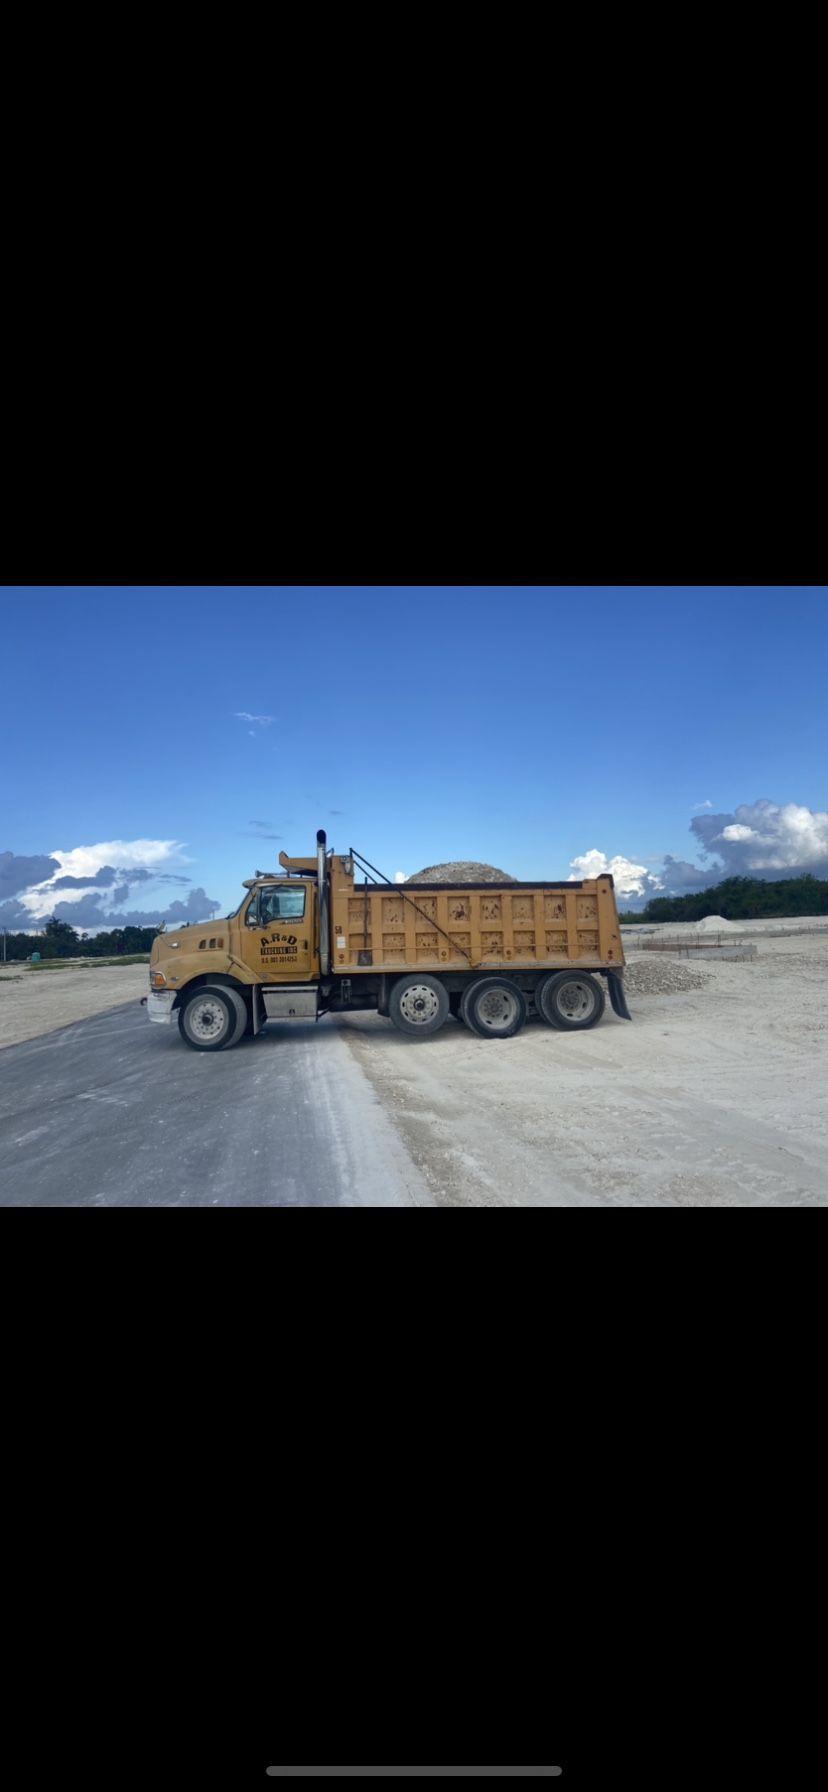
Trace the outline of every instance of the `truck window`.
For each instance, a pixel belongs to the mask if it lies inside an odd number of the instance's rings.
[[[275,888],[265,888],[260,891],[260,923],[265,926],[273,922],[298,920],[303,918],[305,911],[306,891],[304,887],[290,888],[279,887]]]

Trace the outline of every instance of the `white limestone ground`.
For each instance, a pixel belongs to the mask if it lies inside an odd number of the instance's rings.
[[[0,1048],[45,1034],[76,1021],[121,1005],[133,998],[137,1004],[148,989],[148,964],[129,966],[36,971],[21,963],[0,965]]]
[[[618,1020],[609,1009],[597,1028],[569,1035],[532,1020],[512,1041],[479,1040],[452,1020],[431,1040],[410,1040],[374,1015],[343,1016],[328,1024],[338,1025],[392,1115],[439,1206],[828,1206],[828,926],[812,934],[757,937],[758,956],[748,961],[695,964],[654,954],[634,954],[628,967],[632,1025]]]

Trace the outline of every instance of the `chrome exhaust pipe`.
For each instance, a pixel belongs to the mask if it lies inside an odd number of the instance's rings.
[[[320,972],[323,977],[329,976],[330,970],[330,939],[326,861],[326,834],[324,830],[317,830],[317,870],[319,913],[319,940]]]

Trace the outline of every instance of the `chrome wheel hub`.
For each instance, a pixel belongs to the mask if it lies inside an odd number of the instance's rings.
[[[481,1025],[494,1032],[506,1030],[514,1024],[518,1014],[518,1003],[516,997],[506,990],[491,990],[476,1004],[475,1015]]]
[[[226,1026],[226,1017],[223,1007],[211,997],[196,1001],[190,1008],[187,1023],[193,1035],[198,1039],[204,1041],[218,1039]]]
[[[407,1023],[415,1025],[423,1025],[434,1019],[439,1012],[439,1002],[436,992],[426,985],[410,985],[400,998],[400,1011]]]
[[[595,1005],[595,996],[589,985],[573,981],[563,985],[559,991],[557,1000],[560,1011],[569,1019],[584,1019],[592,1013]]]

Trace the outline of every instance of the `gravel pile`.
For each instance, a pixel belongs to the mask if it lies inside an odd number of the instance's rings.
[[[642,958],[626,965],[624,975],[624,987],[627,995],[644,995],[673,993],[705,987],[711,980],[710,976],[678,962],[655,955],[651,958]]]
[[[456,884],[467,883],[514,883],[518,881],[505,872],[485,863],[470,861],[455,861],[428,867],[409,877],[406,881],[410,883]]]

